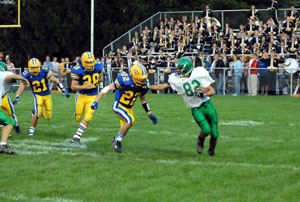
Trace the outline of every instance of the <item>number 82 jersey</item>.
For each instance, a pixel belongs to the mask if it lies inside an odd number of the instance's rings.
[[[79,82],[79,85],[85,85],[89,83],[91,83],[93,84],[93,88],[91,89],[86,89],[77,91],[81,94],[90,95],[97,95],[98,93],[98,85],[101,72],[102,74],[103,68],[103,63],[100,61],[96,61],[96,63],[93,71],[86,71],[82,65],[80,64],[72,68],[71,73],[71,78]]]

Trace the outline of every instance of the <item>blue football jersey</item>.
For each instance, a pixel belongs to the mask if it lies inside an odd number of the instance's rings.
[[[93,88],[91,89],[86,89],[77,91],[81,94],[90,95],[97,95],[98,93],[98,85],[101,72],[102,74],[103,67],[103,63],[100,61],[96,61],[96,63],[93,71],[85,71],[84,67],[80,64],[72,68],[71,73],[71,78],[79,82],[79,85],[86,85],[87,83],[91,83],[93,84]]]
[[[125,73],[118,75],[118,76],[114,83],[116,89],[115,100],[117,101],[127,108],[132,108],[138,96],[139,97],[140,95],[144,95],[147,93],[149,86],[150,85],[148,79],[146,84],[142,86],[136,86],[132,79],[130,75],[126,73]]]
[[[41,66],[41,69],[38,75],[33,75],[28,71],[30,70],[26,70],[20,75],[25,78],[29,81],[31,90],[32,90],[33,94],[37,94],[43,96],[48,95],[51,93],[49,87],[49,83],[48,78],[49,80],[52,76],[52,71],[46,66]]]

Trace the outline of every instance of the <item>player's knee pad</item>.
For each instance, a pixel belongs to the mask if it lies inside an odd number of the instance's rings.
[[[83,114],[75,114],[75,121],[77,122],[81,121],[82,115]]]
[[[199,125],[201,129],[203,134],[205,135],[209,135],[211,132],[211,126],[210,128],[209,124],[203,124],[199,123]]]
[[[132,116],[132,121],[131,126],[133,126],[135,122],[135,118],[133,117]]]
[[[42,110],[38,110],[37,115],[38,118],[43,117],[41,116],[45,116],[44,115]]]
[[[219,136],[218,131],[212,130],[211,134],[211,138],[212,137],[216,139],[218,139]]]
[[[52,111],[45,111],[44,118],[47,120],[51,120],[52,116]]]
[[[93,116],[94,113],[87,113],[86,115],[85,113],[84,121],[88,122],[88,123],[92,120]]]

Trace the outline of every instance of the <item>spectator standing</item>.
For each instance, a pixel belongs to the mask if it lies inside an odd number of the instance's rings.
[[[166,61],[161,65],[164,67],[165,67],[164,72],[164,83],[167,83],[169,79],[169,75],[171,74],[172,70],[172,68],[175,68],[175,64],[172,62],[171,57],[172,56],[167,56],[167,57]],[[166,89],[163,91],[167,94],[168,93],[168,89]],[[172,88],[169,88],[171,94],[172,92],[173,94],[173,92]]]
[[[9,55],[6,55],[5,59],[7,67],[7,71],[9,71],[13,73],[16,73],[14,64],[11,62],[10,57]]]
[[[226,85],[227,75],[227,68],[229,67],[229,63],[225,54],[223,54],[222,57],[222,59],[217,62],[215,68],[216,66],[215,73],[215,74],[218,79],[217,90],[217,94],[219,95],[223,95],[224,89],[224,82]]]
[[[242,71],[243,67],[242,63],[239,59],[237,55],[234,55],[233,58],[233,64],[234,76],[233,74],[234,78],[234,92],[233,96],[240,95],[240,86],[242,75]]]
[[[256,96],[257,94],[257,80],[258,66],[258,62],[256,54],[252,53],[251,56],[251,58],[249,62],[247,71],[248,73],[248,84],[249,96]]]
[[[268,52],[265,50],[264,50],[262,58],[259,61],[259,72],[260,78],[259,76],[260,82],[260,91],[261,95],[268,95],[268,72],[266,68],[267,68],[268,64]]]
[[[69,60],[69,58],[67,57],[65,58],[64,59],[64,63],[63,64],[63,59],[62,61],[61,59],[62,63],[60,63],[65,65],[63,67],[61,70],[61,81],[63,85],[64,85],[66,90],[69,88],[67,80],[68,75],[71,71],[71,67],[70,69],[71,66]]]
[[[48,54],[45,59],[46,59],[43,64],[45,67],[46,65],[48,69],[52,69],[52,62],[50,61],[50,57]]]
[[[246,68],[248,63],[248,59],[244,56],[241,56],[240,60],[241,60],[243,66],[242,73],[241,84],[243,84],[244,89],[243,93],[244,91],[244,94],[247,94],[248,92],[248,87],[247,82],[248,84],[247,79],[248,81],[247,76],[247,72]]]
[[[56,78],[60,78],[60,65],[57,61],[57,57],[54,56],[53,58],[52,65],[52,69],[51,69],[53,73],[53,74]],[[54,86],[54,90],[58,90],[57,89],[56,85],[52,85],[55,83],[51,82],[50,86],[50,90],[52,90]]]
[[[0,61],[6,62],[4,60],[4,56],[3,52],[0,52]]]

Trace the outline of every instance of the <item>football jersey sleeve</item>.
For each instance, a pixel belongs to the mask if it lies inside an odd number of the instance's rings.
[[[120,76],[119,74],[114,83],[115,88],[118,89],[122,89],[123,85],[124,87],[124,82],[123,75],[120,74]]]
[[[97,60],[95,66],[96,69],[98,73],[102,73],[103,67],[103,63],[101,61]]]
[[[23,77],[27,79],[28,79],[29,75],[30,75],[29,70],[25,70],[21,75]]]
[[[168,82],[173,90],[174,90],[178,92],[180,92],[182,81],[181,81],[182,79],[178,77],[179,76],[175,73],[172,73],[169,77]]]
[[[51,69],[49,67],[45,66],[41,66],[41,71],[45,73],[43,74],[45,74],[47,79],[51,78],[53,74],[52,73]]]
[[[78,71],[79,67],[78,69],[79,66],[76,66],[72,68],[71,71],[71,78],[74,80],[78,81],[80,78],[80,72]]]
[[[197,75],[197,80],[199,80],[201,85],[201,87],[204,87],[205,88],[209,86],[213,83],[215,82],[210,76],[207,70],[203,68],[199,68],[198,71],[199,73]]]

